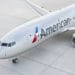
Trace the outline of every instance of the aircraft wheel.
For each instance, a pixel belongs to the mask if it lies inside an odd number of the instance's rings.
[[[75,34],[73,34],[72,41],[73,47],[75,47]]]
[[[18,58],[14,58],[16,59],[12,59],[12,63],[16,63],[14,64],[18,63]]]

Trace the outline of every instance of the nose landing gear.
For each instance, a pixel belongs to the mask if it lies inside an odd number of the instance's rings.
[[[18,58],[14,58],[13,60],[12,58],[12,63],[16,64],[17,62],[18,64]]]
[[[72,38],[72,42],[74,48],[75,46],[75,34],[73,34]]]

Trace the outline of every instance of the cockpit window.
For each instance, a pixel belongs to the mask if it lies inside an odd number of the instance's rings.
[[[8,43],[8,47],[10,47],[16,44],[15,42],[10,42],[12,43]]]
[[[7,43],[2,43],[1,46],[7,46]]]
[[[4,43],[0,42],[0,45],[6,47],[11,47],[15,45],[17,43],[15,42],[6,43],[2,42]]]

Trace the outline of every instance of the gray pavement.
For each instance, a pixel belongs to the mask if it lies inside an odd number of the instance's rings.
[[[0,75],[75,75],[75,48],[73,48],[72,43],[72,33],[74,32],[67,32],[65,33],[59,34],[43,42],[36,47],[33,48],[27,51],[23,54],[20,57],[19,55],[19,60],[18,64],[12,64],[11,61],[7,60],[0,60]],[[0,39],[3,36],[8,32],[17,26],[18,26],[28,21],[36,18],[40,16],[30,7],[26,4],[24,0],[0,0]],[[59,1],[53,0],[30,0],[37,4],[49,10],[50,11],[54,11],[58,9],[62,9],[61,8],[71,4],[74,4],[75,1],[73,0],[57,0]]]

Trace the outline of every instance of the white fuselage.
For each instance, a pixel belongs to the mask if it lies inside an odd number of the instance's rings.
[[[3,37],[0,41],[1,41],[1,45],[3,43],[7,43],[7,45],[2,46],[0,46],[0,58],[10,58],[18,55],[33,47],[37,45],[41,42],[47,39],[52,36],[61,32],[66,28],[71,27],[73,27],[75,23],[75,5],[68,7],[55,12],[53,12],[47,15],[41,17],[35,20],[33,20],[22,25],[14,29]],[[9,43],[11,43],[13,43],[14,41],[14,45],[11,45],[11,47]],[[8,45],[9,44],[9,46]]]

